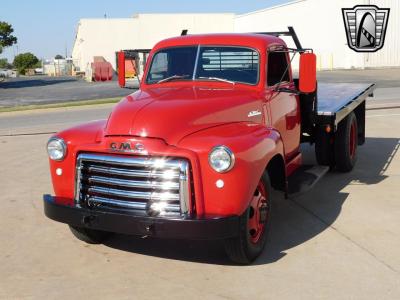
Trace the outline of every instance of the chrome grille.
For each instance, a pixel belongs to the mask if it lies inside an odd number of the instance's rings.
[[[91,154],[80,154],[77,159],[76,180],[76,193],[75,200],[78,205],[87,206],[91,208],[102,207],[144,211],[150,214],[188,214],[189,200],[189,165],[187,161],[182,159],[169,159],[149,157],[128,157]]]

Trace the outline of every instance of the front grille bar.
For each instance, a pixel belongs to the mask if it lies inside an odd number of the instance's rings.
[[[146,208],[146,203],[122,201],[116,200],[112,200],[108,198],[98,197],[90,197],[88,200],[89,204],[93,204],[95,205],[100,203],[101,204],[116,205],[119,207],[131,209],[140,210],[145,210]]]
[[[116,179],[104,177],[96,176],[91,176],[87,178],[87,179],[89,183],[94,183],[107,184],[116,186],[136,188],[146,188],[150,189],[153,188],[165,190],[179,190],[179,183],[169,181],[161,183],[156,181],[137,181],[121,179]]]
[[[168,201],[169,200],[180,200],[180,199],[179,195],[167,193],[153,193],[147,192],[127,191],[114,189],[110,188],[94,187],[90,187],[89,186],[88,191],[93,193],[100,194],[107,196],[114,196],[124,198],[131,198],[151,201],[154,200]]]
[[[180,159],[168,159],[149,157],[110,156],[106,155],[90,154],[80,154],[77,159],[76,174],[76,182],[75,197],[76,205],[87,205],[91,207],[106,206],[114,208],[147,211],[151,208],[153,204],[157,207],[162,207],[165,212],[186,215],[189,211],[189,164],[186,160]]]
[[[157,178],[162,179],[165,177],[164,176],[163,172],[157,171],[138,170],[134,171],[130,170],[122,170],[115,168],[110,167],[106,167],[92,166],[93,167],[89,167],[89,171],[93,171],[93,172],[106,174],[117,175],[128,177],[137,178]],[[168,177],[168,178],[175,179],[179,178],[180,176],[179,172],[174,173],[172,171],[171,173]]]
[[[129,202],[125,201],[111,200],[107,198],[99,197],[92,197],[87,201],[90,203],[97,204],[101,203],[102,204],[114,205],[118,204],[118,207],[137,210],[145,210],[148,206],[144,203]],[[170,205],[165,208],[166,212],[180,213],[180,206],[178,205]]]

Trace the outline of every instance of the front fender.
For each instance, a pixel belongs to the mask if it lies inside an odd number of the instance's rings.
[[[65,130],[54,135],[55,136],[63,139],[67,145],[67,155],[63,161],[54,161],[49,159],[51,179],[52,177],[53,188],[56,196],[60,197],[64,202],[58,204],[72,205],[74,196],[75,184],[75,167],[77,152],[78,148],[83,145],[97,145],[101,141],[106,123],[106,120],[102,120],[98,121],[95,121],[81,125]],[[55,171],[58,169],[62,170],[62,175],[57,175]]]
[[[211,128],[195,133],[186,137],[180,141],[178,146],[189,150],[197,154],[200,170],[196,173],[201,175],[201,180],[195,180],[194,190],[201,191],[203,195],[202,199],[196,199],[196,205],[197,211],[205,214],[228,215],[241,215],[248,206],[252,196],[261,177],[269,161],[276,155],[281,155],[283,158],[283,144],[280,136],[278,132],[274,130],[258,124],[250,123],[232,123]],[[217,172],[212,169],[208,162],[208,156],[210,151],[214,146],[224,145],[228,147],[233,151],[236,161],[234,167],[229,172],[222,174]],[[216,185],[217,180],[224,180],[224,188],[218,188]]]

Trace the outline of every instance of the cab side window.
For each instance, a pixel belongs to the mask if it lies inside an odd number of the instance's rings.
[[[268,58],[267,81],[267,85],[269,86],[273,86],[277,84],[282,81],[283,82],[290,82],[288,63],[287,57],[286,53],[282,52],[271,52],[268,54]]]

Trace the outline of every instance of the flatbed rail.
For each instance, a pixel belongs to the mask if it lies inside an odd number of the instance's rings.
[[[315,116],[317,125],[327,124],[336,126],[361,104],[363,104],[368,96],[372,96],[376,86],[375,84],[353,83],[319,83],[318,85],[316,114]]]

